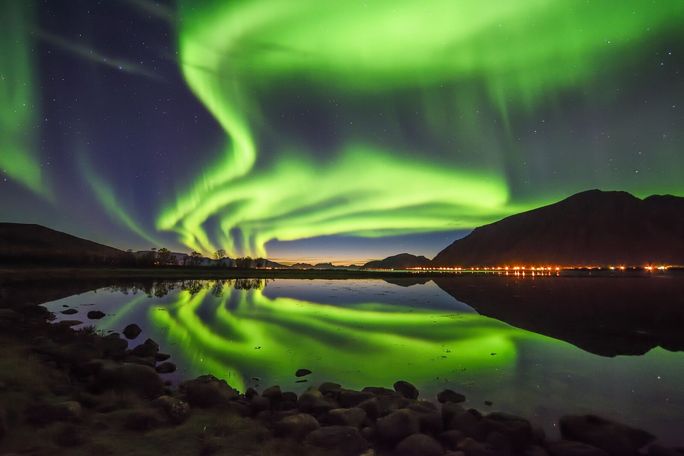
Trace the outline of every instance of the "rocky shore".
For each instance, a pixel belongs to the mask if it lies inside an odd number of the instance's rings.
[[[91,329],[73,330],[73,322],[50,323],[52,316],[44,307],[30,305],[0,309],[0,454],[43,455],[66,454],[100,455],[135,454],[208,455],[337,455],[472,456],[505,455],[552,456],[617,456],[628,455],[675,456],[684,454],[684,450],[661,447],[650,433],[594,416],[564,416],[559,421],[562,440],[549,439],[525,418],[499,412],[485,413],[463,407],[464,395],[444,389],[436,398],[421,398],[418,389],[406,381],[397,381],[392,388],[374,387],[352,390],[328,381],[298,395],[274,385],[259,392],[250,388],[242,393],[209,374],[184,382],[174,389],[162,376],[176,368],[153,340],[137,341],[140,331],[134,324],[122,329],[122,334],[99,335]],[[304,368],[297,375],[308,375]]]

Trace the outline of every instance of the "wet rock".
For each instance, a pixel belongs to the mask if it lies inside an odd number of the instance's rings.
[[[462,451],[449,451],[445,453],[444,456],[466,456],[466,453]]]
[[[125,357],[128,344],[125,340],[120,338],[118,334],[111,334],[106,336],[99,339],[99,344],[102,351],[104,357],[108,358],[117,359],[121,359]]]
[[[381,387],[364,387],[361,392],[367,392],[372,394],[376,396],[393,396],[397,394],[397,392],[393,390],[387,388]]]
[[[141,344],[135,347],[131,351],[131,355],[145,358],[147,357],[154,358],[159,350],[159,345],[151,339],[148,338]]]
[[[162,422],[159,416],[155,411],[146,409],[139,409],[137,410],[131,410],[124,415],[123,421],[126,429],[136,431],[147,431],[155,428],[161,425]]]
[[[382,441],[393,444],[403,439],[408,436],[419,432],[420,428],[420,424],[418,418],[410,410],[402,409],[393,412],[388,415],[377,420],[376,428],[376,432],[378,436]]]
[[[368,443],[363,437],[356,427],[332,425],[315,430],[307,435],[304,444],[338,454],[349,455],[359,455],[369,447]]]
[[[134,339],[140,335],[142,331],[142,330],[137,324],[133,323],[126,326],[123,331],[124,336],[128,339]]]
[[[582,442],[604,450],[611,455],[619,455],[636,454],[640,448],[653,441],[655,437],[650,433],[592,415],[576,416],[565,416],[560,419],[560,427],[562,438]]]
[[[79,402],[73,401],[59,402],[61,403],[51,404],[47,403],[34,405],[28,408],[25,413],[28,421],[32,424],[41,426],[58,421],[76,421],[80,419],[82,414],[82,408]]]
[[[482,422],[482,415],[476,410],[470,409],[462,414],[454,416],[447,425],[447,429],[454,429],[462,431],[466,436],[474,438],[476,440],[481,441],[485,439],[486,435],[486,429]]]
[[[299,440],[303,439],[306,435],[320,427],[318,422],[312,415],[302,413],[286,416],[275,423],[274,428],[276,435],[283,437],[289,437]]]
[[[78,313],[78,310],[71,308],[69,309],[68,309],[61,311],[61,314],[68,315],[72,315]]]
[[[105,315],[105,313],[101,311],[97,310],[93,310],[95,311],[90,311],[87,313],[87,317],[94,320],[103,318]]]
[[[225,381],[217,378],[212,375],[203,375],[195,379],[184,382],[180,385],[180,390],[184,395],[188,403],[192,406],[202,407],[225,406],[231,401],[238,397],[238,392],[227,384]]]
[[[336,395],[341,389],[341,385],[336,383],[330,382],[324,382],[318,388],[321,393],[325,395],[334,394]]]
[[[262,396],[255,395],[250,398],[249,403],[251,409],[253,414],[257,414],[262,411],[268,410],[271,408],[271,404],[269,400]]]
[[[52,440],[58,445],[64,447],[75,447],[84,444],[86,440],[81,428],[72,424],[64,424],[59,426],[53,431]]]
[[[345,389],[340,389],[337,396],[337,399],[341,407],[348,408],[355,407],[364,401],[373,398],[374,396],[372,393],[360,391]]]
[[[122,364],[108,362],[102,364],[94,379],[94,387],[98,390],[114,389],[115,390],[128,390],[137,392],[145,396],[152,398],[158,397],[163,392],[163,382],[155,371],[150,367],[142,365],[129,363],[120,363]]]
[[[393,386],[395,390],[403,396],[409,399],[417,399],[419,393],[416,387],[410,383],[402,380],[403,381],[397,381]]]
[[[433,438],[425,434],[413,434],[402,440],[396,447],[396,453],[401,456],[441,456],[444,452],[442,445]]]
[[[486,428],[486,432],[496,432],[502,434],[511,444],[516,450],[520,450],[532,442],[533,435],[532,426],[526,419],[510,414],[496,412],[487,415],[482,422]]]
[[[165,361],[169,359],[171,355],[170,354],[158,352],[159,353],[156,353],[154,357],[155,361],[160,362],[161,362]]]
[[[162,374],[172,373],[172,372],[176,371],[176,366],[174,363],[170,362],[164,362],[158,365],[157,365],[155,370],[159,373]]]
[[[159,397],[152,402],[152,405],[162,410],[171,422],[175,424],[180,424],[187,420],[191,411],[188,403],[179,399],[166,395],[164,395]]]
[[[549,456],[549,453],[542,447],[538,445],[534,445],[527,447],[524,452],[524,456]]]
[[[251,399],[254,397],[259,396],[258,392],[255,388],[251,387],[248,387],[245,391],[245,393],[244,394],[247,399]]]
[[[318,414],[326,412],[335,408],[337,408],[337,404],[330,398],[322,395],[319,390],[310,390],[301,394],[298,399],[297,406],[300,411]]]
[[[573,441],[562,440],[560,441],[547,444],[547,449],[551,456],[608,456],[608,453],[603,450],[587,444]]]
[[[262,393],[261,396],[269,399],[272,403],[281,401],[282,395],[282,391],[279,385],[275,385],[265,389]]]
[[[439,440],[445,448],[452,450],[456,450],[460,442],[465,439],[465,435],[461,431],[455,430],[447,430],[449,431],[442,432],[439,436]]]
[[[437,398],[440,403],[444,403],[448,402],[455,403],[461,403],[465,401],[466,397],[462,394],[452,391],[454,390],[446,389],[437,394]]]
[[[407,406],[407,408],[413,412],[417,416],[419,420],[421,432],[432,434],[437,434],[442,432],[444,427],[442,415],[436,405],[430,402],[424,401],[420,401]]]
[[[443,421],[448,426],[451,421],[454,417],[459,416],[465,413],[466,411],[461,405],[451,402],[444,402],[441,408]]]
[[[155,369],[155,362],[153,357],[144,357],[128,355],[123,360],[128,363],[138,364],[150,367]]]
[[[308,369],[302,368],[300,368],[295,372],[295,376],[298,377],[303,377],[308,375],[312,373],[312,371]]]
[[[339,408],[330,410],[326,416],[326,423],[334,425],[352,426],[358,428],[362,425],[366,418],[366,413],[363,409],[356,407],[352,408]]]
[[[0,308],[0,320],[3,320],[9,322],[14,322],[22,320],[23,318],[21,314],[11,309],[6,308],[2,308],[1,310]]]
[[[467,456],[500,456],[501,453],[496,452],[488,445],[484,443],[479,442],[472,438],[468,437],[461,441],[458,446],[458,449],[464,452]]]

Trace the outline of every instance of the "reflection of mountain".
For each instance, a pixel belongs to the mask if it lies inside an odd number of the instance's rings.
[[[521,264],[581,266],[586,265],[605,265],[684,264],[684,198],[672,196],[652,196],[641,200],[625,192],[604,192],[594,190],[580,193],[554,204],[511,216],[497,222],[477,228],[470,235],[456,241],[439,253],[432,261],[435,266],[492,266]]]
[[[482,314],[524,329],[567,341],[587,351],[606,356],[625,354],[642,354],[657,346],[674,351],[684,350],[684,334],[681,329],[684,325],[684,277],[674,274],[649,277],[561,277],[513,278],[502,276],[469,276],[435,279],[437,285],[458,300],[466,303]]]

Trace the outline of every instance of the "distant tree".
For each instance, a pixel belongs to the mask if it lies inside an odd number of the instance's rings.
[[[248,269],[252,267],[252,258],[248,256],[247,257],[243,257],[239,258],[236,259],[236,264],[237,268],[246,269]]]
[[[160,248],[157,252],[157,263],[161,265],[166,265],[173,264],[174,262],[174,258],[173,256],[169,250],[165,248]]]
[[[219,249],[214,253],[214,257],[216,260],[220,260],[226,257],[226,251],[223,249]]]
[[[192,251],[190,254],[190,259],[189,257],[190,263],[191,265],[195,266],[200,264],[202,258],[202,254],[201,253],[196,251]]]

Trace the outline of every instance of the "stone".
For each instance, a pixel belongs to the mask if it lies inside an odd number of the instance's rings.
[[[403,396],[409,399],[417,399],[419,393],[416,387],[410,383],[406,381],[401,380],[394,383],[394,390],[401,394]]]
[[[252,411],[255,415],[262,411],[268,410],[271,408],[271,404],[269,400],[262,396],[255,395],[250,398],[249,403],[250,407]]]
[[[397,392],[393,390],[387,388],[381,387],[364,387],[361,392],[368,392],[376,396],[393,396],[397,394]]]
[[[408,405],[408,409],[418,417],[420,425],[421,432],[429,434],[440,434],[444,429],[444,425],[441,413],[435,404],[425,401],[419,401]]]
[[[78,310],[71,308],[69,309],[68,309],[61,311],[62,314],[67,315],[72,315],[78,313]]]
[[[184,395],[186,400],[190,405],[204,408],[218,406],[226,406],[230,402],[238,397],[238,392],[225,382],[225,380],[219,379],[211,375],[203,375],[195,379],[184,382],[180,385],[180,390]]]
[[[75,401],[66,401],[52,404],[48,403],[39,404],[29,407],[26,411],[27,420],[32,424],[41,426],[49,424],[53,422],[62,421],[78,421],[82,415],[82,408],[79,402]]]
[[[403,456],[441,456],[444,452],[442,445],[433,438],[425,434],[419,434],[421,433],[408,436],[397,445],[395,450],[398,455]]]
[[[312,373],[312,371],[308,369],[302,368],[300,368],[295,372],[295,376],[298,377],[303,377],[308,375]]]
[[[154,357],[155,361],[160,362],[161,362],[165,361],[169,359],[171,355],[170,354],[158,352],[159,353],[156,353]]]
[[[532,442],[533,438],[533,432],[532,427],[529,421],[523,418],[514,415],[498,412],[488,414],[484,419],[483,422],[487,432],[496,432],[502,434],[511,444],[517,451],[521,450]]]
[[[340,391],[341,387],[341,385],[336,383],[330,382],[325,382],[320,385],[318,389],[321,393],[325,395],[332,394],[336,394]]]
[[[11,309],[6,308],[2,308],[1,310],[0,308],[0,320],[4,320],[10,322],[18,321],[22,319],[23,319],[22,315],[19,313]]]
[[[159,397],[152,402],[152,405],[162,410],[168,418],[171,423],[176,424],[180,424],[187,420],[190,415],[191,411],[190,407],[188,403],[179,399],[166,395],[164,395]]]
[[[337,408],[337,404],[334,403],[332,399],[322,395],[319,390],[309,390],[301,394],[298,399],[297,406],[300,411],[318,414],[326,412],[335,408]]]
[[[128,344],[125,340],[120,338],[118,334],[111,334],[104,337],[99,338],[99,342],[100,348],[103,352],[103,356],[107,358],[117,359],[121,359],[125,357]]]
[[[306,435],[320,427],[318,422],[312,415],[302,413],[286,416],[275,423],[274,428],[276,435],[283,437],[289,437],[298,440],[303,439]]]
[[[372,393],[353,390],[345,389],[340,389],[337,396],[337,399],[341,407],[348,408],[357,406],[364,401],[375,397]]]
[[[462,431],[454,430],[449,430],[442,432],[439,436],[439,440],[443,445],[447,449],[453,450],[457,449],[458,445],[465,437]]]
[[[74,447],[82,445],[86,440],[84,435],[80,427],[72,424],[64,424],[55,428],[52,438],[54,442],[63,447]]]
[[[127,390],[136,392],[150,398],[155,398],[162,394],[163,388],[163,383],[161,379],[154,369],[150,367],[142,365],[129,363],[115,363],[109,362],[101,364],[102,366],[95,376],[94,383],[95,388],[99,390],[113,389],[114,390]]]
[[[125,428],[134,431],[147,431],[158,427],[162,422],[158,414],[152,410],[144,409],[135,409],[137,410],[132,410],[125,413],[123,420]]]
[[[452,391],[454,390],[446,389],[437,394],[437,398],[440,403],[444,403],[448,402],[455,403],[461,403],[465,401],[466,397],[462,394]]]
[[[608,453],[603,450],[587,444],[579,442],[564,440],[547,444],[547,449],[551,456],[608,456]]]
[[[653,435],[645,431],[630,427],[626,425],[607,420],[593,415],[573,415],[560,418],[560,430],[564,439],[582,442],[604,450],[611,455],[635,454],[641,448],[655,439]]]
[[[451,402],[444,402],[441,407],[443,422],[448,425],[454,417],[459,416],[467,412],[461,405]]]
[[[461,441],[458,446],[458,450],[462,450],[466,455],[471,456],[498,456],[502,453],[497,453],[488,445],[477,441],[470,437],[468,437]]]
[[[663,446],[659,444],[654,444],[648,447],[648,456],[681,456],[684,454],[684,450],[679,451],[674,448],[668,448]]]
[[[334,425],[321,428],[309,433],[305,440],[305,444],[337,454],[356,456],[368,449],[369,445],[356,427]]]
[[[542,447],[538,445],[532,445],[528,447],[527,447],[524,452],[524,456],[549,456],[549,453]]]
[[[282,391],[280,387],[281,386],[275,385],[265,389],[262,393],[261,396],[265,397],[271,401],[272,403],[275,402],[279,401],[282,397]]]
[[[326,422],[333,425],[339,425],[350,426],[358,428],[363,424],[366,418],[366,413],[363,409],[356,407],[352,408],[339,408],[330,410],[326,416]]]
[[[377,420],[376,428],[376,432],[379,438],[385,442],[394,444],[408,436],[419,432],[420,428],[420,424],[418,418],[409,410],[405,409],[401,409],[391,413],[388,415]]]
[[[131,351],[131,355],[145,358],[147,357],[154,358],[159,350],[159,345],[151,339],[148,338],[141,344],[135,347]]]
[[[134,339],[138,337],[142,332],[142,330],[137,324],[133,323],[126,326],[122,332],[125,337],[130,340],[130,339]]]
[[[485,439],[486,435],[486,428],[482,421],[483,419],[481,414],[476,410],[470,409],[463,413],[464,414],[454,416],[447,425],[447,429],[454,429],[462,431],[466,436],[474,438],[476,440],[481,441]]]
[[[104,317],[105,315],[105,313],[101,311],[97,310],[93,310],[95,311],[90,311],[87,313],[87,317],[90,319],[100,319]]]
[[[174,363],[166,361],[156,366],[155,370],[159,373],[162,374],[172,373],[172,372],[176,371],[176,366]]]

